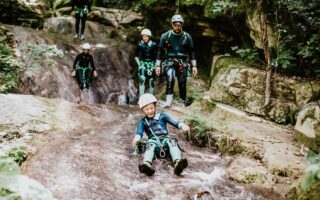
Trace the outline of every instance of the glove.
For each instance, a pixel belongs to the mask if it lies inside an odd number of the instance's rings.
[[[156,68],[155,72],[157,76],[159,76],[161,72],[161,68],[160,67],[156,67]]]
[[[98,75],[96,70],[93,71],[93,76],[96,78]]]
[[[190,127],[184,123],[181,123],[181,125],[179,125],[183,131],[190,131]]]

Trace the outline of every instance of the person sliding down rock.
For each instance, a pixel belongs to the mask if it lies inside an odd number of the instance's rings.
[[[145,88],[147,84],[149,87],[149,93],[154,94],[155,69],[155,61],[157,48],[157,44],[153,41],[150,39],[152,35],[151,31],[148,29],[143,29],[141,32],[141,39],[138,44],[135,60],[138,66],[139,86],[139,96],[143,95],[145,92]]]
[[[77,55],[74,61],[72,73],[72,76],[76,76],[79,85],[81,90],[85,89],[89,89],[89,85],[92,81],[92,76],[97,77],[97,73],[95,69],[94,63],[92,55],[90,55],[89,51],[91,47],[89,43],[86,43],[82,45],[83,52]]]
[[[180,100],[178,101],[185,106],[186,100],[186,88],[189,64],[187,61],[189,55],[189,60],[191,60],[192,72],[195,76],[198,73],[194,50],[192,37],[186,32],[182,30],[182,28],[184,21],[181,15],[177,14],[172,17],[171,21],[172,25],[172,29],[162,34],[160,39],[159,46],[157,54],[156,67],[156,74],[159,75],[161,71],[161,59],[163,52],[166,52],[165,57],[164,65],[165,67],[164,72],[166,76],[167,81],[166,90],[166,101],[163,107],[171,107],[173,99],[173,94],[175,78],[177,77],[178,81],[179,91]]]
[[[89,15],[91,11],[91,5],[89,0],[72,0],[72,11],[71,15],[75,17],[75,31],[76,33],[74,37],[76,39],[84,40],[85,39],[84,34],[86,21],[87,15]],[[81,32],[79,32],[79,28],[80,22],[81,20]]]
[[[169,136],[167,125],[168,123],[176,128],[181,129],[184,131],[190,131],[190,127],[182,122],[178,122],[172,119],[168,114],[164,113],[160,113],[156,112],[156,106],[157,100],[152,94],[146,93],[141,96],[138,103],[140,108],[145,115],[146,116],[139,120],[137,129],[135,137],[132,142],[133,149],[141,139],[144,132],[148,135],[147,147],[144,156],[143,164],[139,165],[139,171],[149,176],[153,175],[155,171],[152,167],[152,162],[156,151],[160,153],[160,157],[165,157],[165,148],[168,148],[173,162],[174,169],[174,173],[177,175],[181,174],[184,169],[188,166],[187,158],[182,158],[181,152],[176,139]]]

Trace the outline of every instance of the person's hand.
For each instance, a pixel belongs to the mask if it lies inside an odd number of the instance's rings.
[[[198,73],[198,71],[197,67],[192,67],[192,72],[195,77]]]
[[[76,13],[74,12],[76,11],[72,11],[71,13],[72,14],[70,15],[74,17]]]
[[[76,75],[76,71],[74,69],[71,73],[71,76],[75,77]]]
[[[155,72],[157,76],[159,76],[161,71],[161,69],[158,65],[158,68],[157,66]]]
[[[183,123],[182,122],[181,128],[182,130],[187,132],[188,131],[189,133],[190,129],[190,128],[187,124]]]
[[[93,76],[96,77],[97,77],[97,71],[95,69],[93,72]]]
[[[135,147],[139,141],[139,139],[138,138],[134,138],[132,142],[132,147],[135,148]]]

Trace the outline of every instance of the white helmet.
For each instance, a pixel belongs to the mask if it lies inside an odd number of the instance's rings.
[[[151,37],[152,35],[151,31],[148,29],[144,29],[142,30],[140,35],[147,35]]]
[[[145,106],[151,103],[156,103],[157,101],[156,97],[154,95],[147,93],[143,94],[139,99],[139,102],[138,103],[141,110],[144,106]]]
[[[86,49],[90,50],[91,48],[90,44],[89,43],[85,43],[82,45],[82,49]]]
[[[171,20],[172,24],[175,23],[180,23],[181,25],[185,22],[184,21],[181,15],[179,14],[175,14],[172,18]]]

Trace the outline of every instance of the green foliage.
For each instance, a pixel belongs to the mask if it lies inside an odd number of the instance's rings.
[[[299,72],[303,74],[308,74],[318,76],[320,76],[320,47],[319,49],[320,37],[319,29],[320,27],[319,10],[320,2],[316,0],[312,0],[307,2],[303,0],[298,0],[294,1],[288,0],[279,0],[274,2],[272,6],[271,4],[269,9],[270,17],[274,22],[278,37],[278,46],[276,50],[277,54],[274,62],[274,66],[290,71],[294,73]]]
[[[63,55],[63,51],[58,49],[55,45],[39,44],[41,45],[28,45],[20,50],[24,51],[25,66],[24,66],[27,73],[31,76],[35,71],[39,70],[42,66],[51,65],[55,63],[55,62],[51,57],[57,56],[62,57]]]
[[[203,147],[208,144],[210,136],[210,134],[212,131],[211,129],[207,127],[205,121],[194,114],[185,120],[188,125],[189,123],[190,129],[191,127],[190,134],[189,136],[188,134],[188,139],[199,146]]]
[[[237,46],[234,46],[230,48],[237,54],[238,58],[239,57],[246,60],[249,63],[253,64],[259,62],[259,57],[257,49],[253,48],[250,48],[242,49]]]
[[[8,47],[6,43],[8,39],[7,35],[0,37],[0,93],[5,93],[13,91],[17,86],[17,73],[20,71],[22,64],[13,57],[11,49]]]
[[[239,3],[237,2],[233,2],[229,0],[220,0],[218,1],[213,1],[212,4],[212,8],[210,12],[214,15],[218,15],[222,13],[225,14],[230,10],[231,10],[238,7],[239,5]]]
[[[314,152],[310,150],[308,153],[306,158],[309,163],[309,165],[306,170],[306,171],[308,174],[307,178],[301,183],[301,187],[304,189],[306,189],[310,188],[313,183],[316,182],[320,183],[320,156],[319,154],[315,154]]]
[[[8,153],[9,157],[13,157],[15,161],[18,165],[20,165],[27,159],[28,155],[28,153],[23,149],[17,148],[13,148],[15,149],[10,150],[9,155]]]
[[[0,197],[4,197],[12,194],[15,192],[10,191],[10,190],[5,188],[1,188],[0,191]]]

